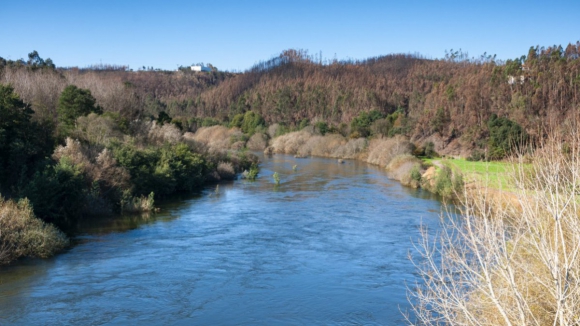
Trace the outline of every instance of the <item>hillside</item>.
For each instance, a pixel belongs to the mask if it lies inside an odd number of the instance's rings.
[[[445,59],[433,60],[413,55],[394,54],[358,61],[318,61],[304,51],[289,50],[240,74],[220,72],[198,73],[187,72],[67,69],[26,69],[5,65],[1,72],[0,83],[11,83],[25,102],[30,103],[38,116],[54,119],[57,97],[68,83],[89,89],[105,110],[119,113],[129,118],[156,116],[163,111],[190,130],[195,129],[201,118],[211,117],[225,124],[237,114],[252,111],[262,114],[267,124],[280,123],[290,129],[298,127],[301,122],[326,122],[331,129],[347,136],[359,136],[404,134],[418,145],[433,141],[438,152],[466,156],[475,151],[485,151],[490,141],[490,119],[496,115],[522,128],[533,140],[542,137],[547,126],[558,126],[576,112],[580,105],[580,42],[565,46],[531,47],[526,55],[503,62],[486,55],[476,59],[457,51],[448,53]],[[353,135],[353,120],[361,113],[374,111],[379,115],[367,123],[377,125]],[[197,122],[186,122],[195,117]]]

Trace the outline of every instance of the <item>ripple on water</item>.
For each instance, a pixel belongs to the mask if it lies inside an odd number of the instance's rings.
[[[212,186],[200,195],[162,205],[162,214],[144,219],[128,218],[126,223],[109,221],[85,227],[71,250],[50,260],[27,260],[0,270],[0,321],[11,324],[211,324],[234,325],[277,324],[366,324],[395,325],[403,322],[400,310],[408,308],[405,282],[413,284],[418,277],[407,257],[422,221],[436,231],[440,204],[419,191],[404,188],[388,179],[380,169],[357,162],[340,165],[333,160],[313,158],[299,161],[289,156],[277,155],[270,159],[264,158],[259,179],[255,183],[243,180],[220,185],[220,194],[216,195]],[[275,170],[280,173],[282,184],[275,188],[271,176]],[[299,166],[298,171],[291,171],[294,164]]]

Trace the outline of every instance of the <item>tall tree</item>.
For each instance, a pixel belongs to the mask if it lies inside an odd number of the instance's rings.
[[[62,92],[58,102],[57,113],[58,113],[59,129],[61,135],[66,135],[73,129],[77,118],[81,116],[85,116],[91,113],[102,114],[102,109],[96,105],[96,101],[89,89],[81,89],[74,85],[69,85]]]
[[[17,186],[17,182],[25,182],[28,176],[34,172],[36,166],[44,157],[49,155],[52,150],[50,138],[50,133],[46,133],[39,125],[31,120],[32,111],[29,106],[22,101],[10,85],[0,85],[0,191],[9,196]]]

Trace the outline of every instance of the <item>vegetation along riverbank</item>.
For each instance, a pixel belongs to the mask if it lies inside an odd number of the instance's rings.
[[[59,68],[33,51],[27,60],[0,60],[0,263],[8,263],[22,257],[48,257],[68,246],[66,231],[82,218],[154,210],[154,200],[178,193],[198,191],[205,183],[234,178],[239,174],[255,179],[258,161],[250,151],[293,154],[297,157],[318,156],[365,161],[385,168],[392,177],[411,187],[422,187],[446,198],[454,197],[463,214],[449,216],[444,234],[434,243],[424,238],[424,261],[417,262],[425,282],[409,291],[416,300],[415,313],[426,325],[441,317],[451,324],[577,324],[580,282],[577,274],[580,231],[578,215],[578,110],[580,106],[580,42],[566,46],[532,47],[524,56],[503,62],[489,56],[469,58],[460,52],[450,52],[445,59],[432,60],[412,55],[391,55],[359,61],[317,62],[303,50],[289,50],[242,73],[144,70],[132,71],[126,67],[102,65],[86,68]]]

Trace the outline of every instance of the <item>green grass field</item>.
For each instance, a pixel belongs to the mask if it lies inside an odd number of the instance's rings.
[[[453,170],[457,170],[464,175],[464,179],[467,183],[474,182],[480,183],[482,185],[486,185],[491,188],[507,190],[510,188],[508,173],[513,166],[511,163],[493,161],[495,162],[469,161],[462,159],[423,159],[424,162],[429,165],[437,165],[438,162],[449,167]]]

